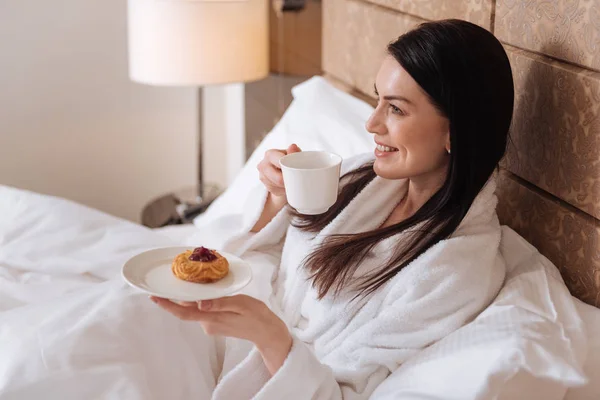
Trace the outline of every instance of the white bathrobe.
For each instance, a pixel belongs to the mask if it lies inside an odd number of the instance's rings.
[[[301,264],[303,260],[327,235],[362,232],[380,227],[407,191],[407,180],[387,180],[376,176],[324,230],[316,235],[291,227],[288,212],[285,208],[264,228],[256,234],[247,233],[259,217],[266,197],[266,190],[259,189],[253,205],[246,208],[246,221],[241,233],[227,243],[226,250],[237,253],[256,263],[263,257],[267,265],[275,254],[279,267],[274,277],[274,294],[269,305],[287,322],[294,339],[290,354],[278,372],[271,378],[256,349],[221,379],[214,392],[213,399],[278,399],[295,400],[366,399],[384,379],[410,357],[470,321],[492,301],[502,286],[505,274],[505,266],[499,250],[501,231],[496,213],[495,178],[491,178],[475,200],[470,210],[452,237],[435,245],[411,263],[364,302],[350,305],[351,294],[347,293],[335,299],[329,296],[320,301]],[[404,233],[388,239],[378,245],[356,272],[361,274],[380,266],[391,256],[392,249],[403,239]],[[342,172],[354,169],[371,159],[371,155],[356,157],[344,163]]]

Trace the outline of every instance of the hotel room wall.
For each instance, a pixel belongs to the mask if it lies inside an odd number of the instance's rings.
[[[121,0],[84,1],[68,0],[43,1],[35,0],[3,0],[0,4],[0,183],[34,191],[67,198],[137,222],[144,204],[156,196],[194,183],[197,175],[197,90],[153,87],[132,83],[128,78],[127,49],[126,2]]]

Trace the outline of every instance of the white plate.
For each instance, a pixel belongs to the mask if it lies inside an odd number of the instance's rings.
[[[146,251],[133,257],[126,262],[122,269],[122,276],[130,285],[154,296],[179,301],[197,301],[217,298],[233,294],[247,285],[252,280],[252,272],[248,263],[233,255],[219,251],[229,262],[229,274],[224,278],[216,282],[207,284],[194,283],[181,280],[175,277],[171,270],[171,264],[175,256],[187,250],[193,250],[193,247],[168,247]]]

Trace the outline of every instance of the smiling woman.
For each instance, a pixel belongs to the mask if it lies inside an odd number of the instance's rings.
[[[282,156],[303,151],[293,143],[285,150],[268,150],[258,167],[263,188],[259,188],[261,200],[247,218],[255,223],[226,243],[225,250],[250,257],[258,253],[277,256],[276,298],[270,310],[261,303],[239,297],[218,300],[213,304],[229,303],[229,308],[206,308],[206,304],[176,305],[164,300],[154,300],[166,310],[181,318],[199,321],[209,332],[253,341],[255,349],[218,383],[212,398],[367,399],[384,379],[413,355],[466,324],[488,306],[502,286],[506,267],[500,251],[501,228],[496,214],[495,169],[504,153],[513,108],[513,85],[510,65],[502,46],[489,31],[463,20],[447,20],[423,24],[392,42],[374,83],[380,101],[365,126],[375,136],[375,152],[344,161],[337,202],[322,215],[304,215],[288,206],[280,164]]]
[[[361,294],[373,293],[410,263],[434,245],[452,235],[463,220],[479,192],[490,178],[505,152],[509,128],[512,116],[514,91],[511,68],[506,53],[498,40],[485,29],[465,21],[447,20],[423,24],[392,42],[376,77],[375,90],[379,102],[365,126],[376,138],[375,160],[345,175],[347,183],[341,192],[337,203],[325,214],[317,216],[296,215],[296,226],[311,232],[318,232],[330,223],[376,176],[387,179],[406,181],[406,193],[396,199],[397,205],[376,229],[329,238],[308,257],[306,264],[322,297],[331,289],[339,292],[353,281]],[[361,262],[378,243],[408,230],[415,230],[410,237],[396,245],[393,257],[377,271],[356,277],[354,273]]]

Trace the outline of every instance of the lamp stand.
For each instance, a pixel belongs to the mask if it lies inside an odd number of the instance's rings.
[[[201,90],[201,120],[200,169],[199,174],[201,182],[215,184],[221,187],[226,187],[231,184],[243,166],[246,158],[245,121],[245,92],[243,83],[230,83],[232,84],[205,86]]]
[[[197,184],[193,191],[181,191],[170,196],[168,201],[175,203],[175,216],[170,215],[168,221],[178,219],[184,222],[189,222],[196,216],[205,211],[215,198],[234,180],[246,161],[245,130],[245,88],[243,83],[234,83],[223,85],[206,86],[198,90],[198,99],[199,117],[198,126],[199,130],[198,141],[198,177]],[[161,209],[157,206],[149,208]],[[148,216],[152,214],[149,209]],[[166,219],[161,214],[162,220]]]

